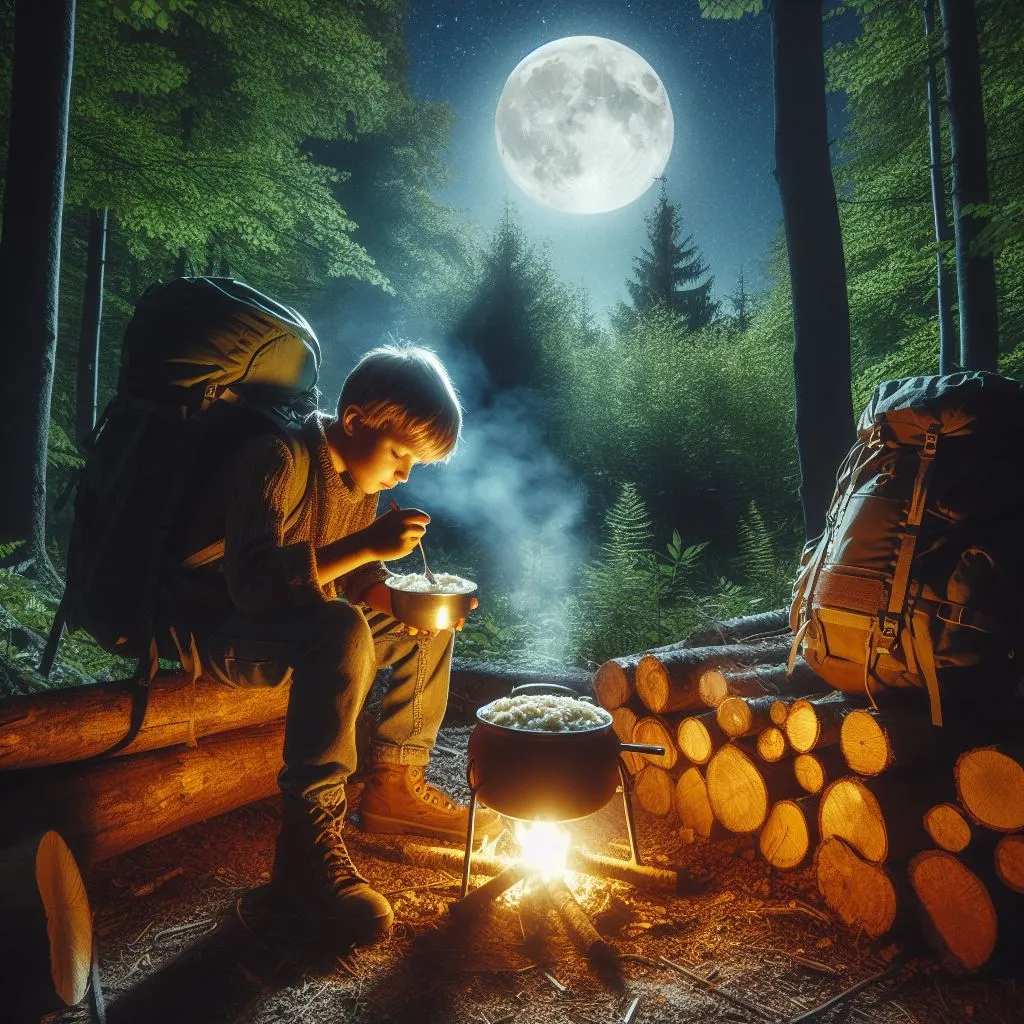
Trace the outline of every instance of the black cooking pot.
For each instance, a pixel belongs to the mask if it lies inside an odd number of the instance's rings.
[[[664,755],[664,747],[620,742],[610,723],[585,730],[556,733],[515,729],[486,721],[482,716],[490,705],[477,710],[477,721],[468,743],[468,782],[483,803],[502,814],[518,819],[558,821],[571,820],[594,813],[611,800],[620,782],[619,756],[622,751]],[[510,695],[543,694],[564,695],[586,700],[570,688],[545,684],[527,684],[512,690]]]

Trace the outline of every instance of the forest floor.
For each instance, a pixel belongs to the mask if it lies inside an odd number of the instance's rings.
[[[512,889],[477,927],[455,926],[447,909],[458,897],[458,877],[401,863],[404,838],[371,836],[347,827],[347,841],[355,862],[394,905],[397,923],[389,939],[368,947],[331,952],[272,902],[267,887],[281,805],[272,798],[194,826],[104,863],[85,876],[99,935],[102,984],[110,1022],[269,1024],[273,1022],[442,1022],[446,1024],[581,1024],[791,1021],[861,981],[887,973],[815,1019],[824,1022],[1013,1024],[1024,1020],[1024,974],[1017,972],[957,977],[921,949],[856,936],[835,920],[817,898],[811,867],[783,873],[771,870],[746,839],[695,847],[665,821],[637,811],[640,846],[649,864],[683,868],[699,883],[696,894],[668,897],[569,872],[566,880],[595,923],[622,955],[616,976],[600,975],[552,921],[542,957],[528,955],[516,907],[519,888]],[[628,849],[621,802],[617,799],[595,815],[572,824],[573,840],[596,853],[625,857]],[[464,796],[466,726],[445,726],[438,741],[449,751],[436,756],[430,770],[433,780]],[[658,959],[672,960],[712,983],[703,987]],[[50,1017],[49,1024],[86,1020],[79,1009]],[[351,787],[356,812],[360,786]]]

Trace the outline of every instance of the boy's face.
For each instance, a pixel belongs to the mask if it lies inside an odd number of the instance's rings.
[[[348,407],[342,419],[343,435],[344,439],[341,454],[347,470],[356,486],[366,494],[372,494],[389,489],[407,481],[413,466],[423,461],[407,441],[389,432],[384,432],[367,426],[362,422],[357,407]]]

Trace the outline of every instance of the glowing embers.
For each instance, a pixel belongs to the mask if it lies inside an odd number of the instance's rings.
[[[536,874],[545,882],[560,878],[565,871],[570,842],[570,833],[556,823],[536,821],[532,822],[516,821],[515,826],[515,836],[520,845],[520,853],[519,860],[526,873]]]

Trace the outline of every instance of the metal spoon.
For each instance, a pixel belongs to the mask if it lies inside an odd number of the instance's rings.
[[[420,551],[424,569],[424,574],[431,586],[436,587],[439,585],[437,579],[428,566],[422,541],[418,539],[417,543]],[[396,502],[392,501],[390,503],[392,509],[397,511],[400,507]]]

